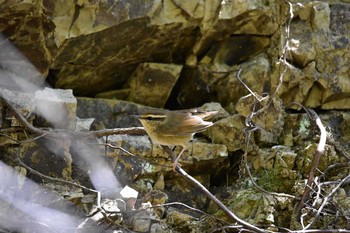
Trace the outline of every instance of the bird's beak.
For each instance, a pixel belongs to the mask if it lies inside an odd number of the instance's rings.
[[[134,118],[140,119],[141,116],[139,115],[129,115],[132,117],[136,117]]]

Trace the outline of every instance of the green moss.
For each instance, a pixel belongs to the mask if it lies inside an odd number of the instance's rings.
[[[255,177],[258,177],[257,182],[257,184],[263,188],[268,191],[275,192],[290,193],[292,192],[292,188],[294,184],[294,180],[289,178],[285,178],[285,176],[282,176],[282,172],[286,172],[280,168],[276,168],[278,169],[266,170],[262,171]]]
[[[300,121],[299,130],[299,134],[303,136],[304,137],[306,137],[309,133],[309,128],[311,124],[308,118],[305,118]]]

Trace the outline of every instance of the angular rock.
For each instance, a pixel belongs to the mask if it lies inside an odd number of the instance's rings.
[[[193,142],[192,145],[192,158],[193,158],[195,162],[210,161],[214,161],[218,163],[220,160],[220,158],[227,158],[228,155],[226,146],[218,144],[211,144],[200,142]]]
[[[144,201],[142,202],[148,202],[152,204],[153,205],[158,205],[165,204],[168,199],[168,198],[167,194],[163,191],[157,190],[151,190],[143,196],[142,200]],[[158,216],[161,217],[163,216]]]
[[[87,118],[83,119],[78,117],[76,117],[76,122],[75,131],[82,132],[86,132],[90,131],[91,127],[91,126],[93,123],[95,119],[93,118]]]
[[[193,231],[193,226],[191,226],[191,221],[195,221],[194,217],[188,214],[186,214],[176,210],[172,210],[168,212],[167,217],[167,222],[172,225],[174,229],[175,229],[179,232],[191,232],[191,228]]]
[[[132,224],[132,230],[138,232],[145,232],[143,233],[150,232],[169,232],[165,230],[167,230],[167,226],[163,223],[160,220],[157,214],[153,208],[149,208],[147,209],[141,210],[134,215],[131,220]]]
[[[26,118],[26,119],[29,124],[33,124],[35,117],[36,104],[35,101],[33,93],[14,92],[4,89],[0,89],[2,97],[14,105],[14,106],[21,115]],[[5,114],[5,119],[7,120],[11,120],[10,125],[14,127],[19,126],[23,126],[17,118],[13,115],[12,111],[8,110]]]
[[[295,168],[295,162],[297,157],[297,153],[296,153],[289,148],[287,147],[272,147],[273,151],[276,155],[276,157],[274,167],[279,167],[283,168],[290,169],[290,170]]]
[[[237,191],[229,198],[230,202],[229,200],[230,205],[228,206],[238,217],[247,221],[252,221],[262,223],[271,224],[275,222],[275,212],[274,205],[276,204],[276,200],[272,195],[259,193],[255,192],[252,188],[244,188],[246,189],[241,189]],[[227,219],[227,216],[220,216],[220,218]]]
[[[68,129],[75,129],[76,118],[77,100],[73,95],[72,90],[62,90],[56,89],[46,88],[43,90],[37,91],[35,94],[36,112],[47,121],[51,123],[55,128]]]
[[[188,50],[192,44],[194,39],[192,35],[195,25],[185,25],[181,23],[173,23],[159,26],[150,24],[150,18],[139,18],[141,19],[130,20],[95,33],[86,35],[82,35],[65,41],[62,45],[60,50],[51,67],[52,69],[57,70],[55,86],[60,88],[64,88],[68,86],[74,88],[76,93],[82,95],[95,94],[105,90],[109,90],[114,86],[124,82],[128,78],[128,74],[119,75],[118,73],[125,69],[130,70],[135,69],[135,65],[139,64],[140,62],[162,60],[162,62],[172,62],[169,57],[173,56],[177,59],[182,59],[181,54]],[[81,82],[81,80],[89,80],[89,82]]]
[[[222,144],[226,146],[228,151],[231,152],[239,150],[244,148],[244,140],[245,136],[243,131],[245,127],[244,121],[244,117],[238,114],[231,116],[218,121],[212,126],[208,130],[208,137],[214,142],[212,143],[217,143]]]
[[[200,61],[200,64],[212,64],[220,70],[220,66],[230,66],[238,64],[245,61],[254,56],[267,49],[270,43],[270,39],[267,37],[245,36],[236,36],[225,39],[214,45]]]
[[[130,90],[128,101],[134,102],[148,106],[157,107],[161,108],[164,107],[177,80],[181,71],[182,67],[178,65],[150,63],[144,63],[139,65],[129,80]]]
[[[235,30],[235,34],[241,34],[264,35],[270,35],[274,33],[277,28],[277,24],[273,18],[273,13],[275,13],[273,9],[275,3],[271,2],[267,4],[261,0],[250,2],[239,2],[221,1],[221,7],[219,17],[218,15],[219,20],[231,20],[235,19],[233,26]]]
[[[251,120],[258,128],[261,128],[272,133],[277,137],[282,133],[282,128],[284,124],[284,117],[285,115],[283,103],[280,99],[276,98],[272,98],[269,96],[262,98],[258,96],[253,97],[252,95],[247,95],[249,96],[242,97],[238,102],[236,106],[237,111],[249,120],[248,122],[249,124]],[[256,98],[260,98],[260,101],[256,100]]]
[[[289,59],[300,69],[304,69],[305,77],[293,77],[293,82],[299,86],[289,90],[285,96],[290,99],[294,96],[298,97],[297,102],[304,103],[309,107],[319,107],[323,109],[343,109],[349,108],[350,101],[348,97],[349,89],[347,74],[347,69],[342,67],[348,67],[350,63],[350,59],[348,51],[349,40],[347,36],[350,30],[345,22],[350,17],[344,12],[350,7],[346,4],[314,2],[306,4],[298,11],[301,17],[293,20],[291,26],[290,46],[291,49]],[[283,82],[286,80],[292,80],[292,76],[287,75],[283,77]],[[273,82],[278,83],[279,78],[273,77]],[[284,99],[286,97],[280,96]]]
[[[315,60],[316,56],[316,50],[315,45],[313,41],[315,36],[312,30],[313,30],[309,22],[300,20],[294,20],[291,26],[291,34],[289,42],[289,51],[287,59],[291,60],[293,64],[301,68],[306,67],[310,62]]]
[[[173,0],[172,2],[182,10],[186,14],[192,18],[202,18],[204,15],[205,5],[204,1],[200,0],[189,1],[183,0]]]
[[[149,15],[152,21],[152,24],[159,25],[163,25],[170,24],[175,22],[179,22],[184,24],[193,23],[197,23],[203,16],[205,6],[203,1],[199,0],[190,1],[178,0],[164,0],[163,2],[153,1],[154,5],[147,15]]]
[[[227,35],[271,35],[276,31],[278,26],[273,17],[273,6],[268,7],[265,2],[261,1],[247,2],[235,2],[223,1],[221,2],[206,2],[204,19],[201,25],[201,30],[202,36],[194,45],[192,54],[200,60],[203,56],[213,45],[227,37]]]
[[[184,67],[175,89],[177,95],[172,96],[172,102],[178,103],[182,108],[192,108],[197,107],[215,98],[215,91],[212,84],[215,80],[221,76],[216,75],[211,73],[210,70],[206,69],[204,65],[203,66],[199,65],[198,67]]]
[[[42,6],[40,3],[33,1],[27,2],[10,2],[2,3],[0,7],[0,32],[4,33],[6,37],[10,38],[25,56],[36,68],[43,76],[47,76],[51,59],[51,55],[55,53],[56,47],[54,43],[54,38],[52,32],[54,25],[47,15],[42,13]],[[19,61],[20,67],[24,69],[28,66],[25,62]],[[7,58],[11,62],[13,55]],[[30,79],[34,77],[26,77]],[[4,51],[3,47],[1,50]]]
[[[132,154],[139,157],[151,157],[152,155],[152,145],[150,140],[147,135],[138,136],[130,135],[111,135],[113,136],[108,136],[107,141],[113,145],[117,147],[120,147]],[[127,154],[121,150],[111,148],[110,151],[110,155],[116,156],[119,155],[129,155]]]
[[[119,192],[123,200],[125,201],[126,205],[126,209],[130,211],[131,210],[135,210],[135,206],[136,200],[138,196],[138,191],[126,185],[123,189]]]
[[[279,85],[278,92],[280,98],[284,101],[288,108],[297,109],[300,107],[299,106],[291,104],[293,102],[301,103],[306,102],[308,107],[315,107],[319,106],[322,102],[322,87],[317,80],[318,74],[315,68],[315,62],[310,62],[305,68],[301,70],[291,65],[287,68],[282,80],[281,84],[277,73],[272,74],[273,77],[271,81],[273,88],[277,88]],[[281,67],[279,64],[275,67]]]
[[[270,62],[266,54],[261,54],[250,60],[242,64],[240,69],[241,71],[239,77],[248,87],[252,91],[256,93],[264,93],[270,91],[270,81],[271,67]],[[245,86],[241,83],[237,77],[238,73],[238,69],[233,71],[229,72],[215,84],[215,90],[216,90],[219,102],[226,108],[230,103],[235,103],[243,96],[250,93]]]
[[[125,101],[112,99],[85,98],[77,98],[77,116],[84,118],[95,118],[94,124],[91,126],[99,129],[110,128],[123,128],[141,126],[141,124],[137,118],[130,115],[135,115],[139,114],[143,111],[151,110],[152,108]]]
[[[267,147],[269,146],[278,144],[279,140],[277,139],[279,139],[278,135],[274,133],[264,129],[265,128],[259,128],[259,130],[257,130],[254,136],[255,136],[256,143],[261,147]]]
[[[133,155],[126,153],[121,150],[110,148],[107,155],[119,161],[124,170],[129,167],[134,168],[127,172],[129,178],[133,179],[141,174],[155,174],[158,172],[172,171],[172,162],[167,153],[166,154],[159,145],[153,145],[147,136],[114,135],[108,137],[108,142],[115,146],[125,149]],[[200,171],[206,170],[203,168],[210,166],[213,170],[222,168],[224,165],[228,155],[226,146],[218,144],[205,143],[201,142],[194,142],[188,144],[187,148],[179,159],[179,163],[184,167]],[[177,146],[174,151],[174,155],[177,156],[183,148]]]
[[[70,142],[64,139],[58,139],[52,140],[46,139],[42,139],[34,142],[24,144],[20,149],[19,156],[23,162],[32,168],[41,173],[53,177],[59,177],[63,178],[67,180],[71,180],[72,172],[72,158],[69,152]]]

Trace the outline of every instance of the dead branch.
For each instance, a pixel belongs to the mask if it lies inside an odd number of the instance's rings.
[[[285,37],[282,36],[281,38],[283,38],[281,40],[285,39],[284,45],[283,45],[282,49],[283,51],[279,60],[280,61],[285,65],[283,70],[280,74],[279,78],[279,82],[273,94],[272,95],[273,99],[276,96],[283,82],[283,78],[285,74],[287,71],[288,65],[289,67],[287,60],[287,54],[289,47],[290,31],[290,27],[292,20],[294,16],[293,9],[293,4],[290,2],[286,0],[285,1],[289,6],[289,19],[285,27]]]
[[[56,129],[45,130],[35,127],[28,122],[11,102],[1,95],[0,97],[8,108],[12,111],[14,115],[20,122],[24,128],[35,134],[44,136],[52,138],[65,138],[69,137],[76,138],[83,138],[100,137],[119,134],[139,135],[146,134],[145,130],[141,127],[121,128],[109,129],[94,131],[84,132],[80,132],[68,130]]]
[[[314,175],[315,171],[317,168],[321,157],[324,152],[326,144],[327,133],[325,128],[322,123],[319,117],[314,110],[310,109],[306,109],[302,106],[307,112],[307,113],[312,115],[315,120],[317,125],[319,128],[321,133],[319,143],[315,152],[308,178],[305,189],[301,197],[301,199],[295,210],[295,215],[299,216],[304,205],[307,199],[314,181]]]
[[[92,189],[89,188],[74,182],[57,178],[48,176],[41,173],[32,168],[26,164],[20,159],[19,154],[19,148],[17,149],[16,158],[19,165],[20,165],[32,173],[42,178],[56,182],[62,183],[77,187],[91,192],[96,193],[98,198],[97,200],[97,204],[99,207],[100,199],[99,197],[101,196],[99,191]]]
[[[17,161],[21,166],[25,168],[32,173],[40,177],[50,181],[62,183],[80,188],[84,190],[89,191],[96,194],[96,208],[95,206],[96,211],[94,211],[91,213],[87,215],[87,217],[91,217],[98,213],[101,213],[104,217],[104,219],[108,221],[110,223],[114,223],[114,221],[107,216],[107,212],[101,205],[101,192],[97,190],[89,188],[78,183],[53,177],[48,176],[41,173],[32,168],[26,164],[20,159],[19,154],[19,147],[17,150],[16,157]],[[20,145],[23,142],[19,142]]]
[[[175,170],[181,175],[195,187],[199,188],[206,196],[216,204],[217,204],[220,209],[224,212],[233,220],[239,224],[254,232],[264,233],[269,232],[271,232],[257,227],[241,219],[232,212],[218,199],[211,193],[199,182],[185,171],[177,164]],[[168,146],[162,146],[163,150],[170,155],[170,156],[173,160],[176,157]]]
[[[246,85],[240,77],[240,75],[242,68],[240,68],[236,76],[237,78],[246,89],[250,92],[252,96],[254,96],[257,101],[260,102],[261,102],[261,98],[258,97],[260,96],[258,96],[249,88],[247,84]]]
[[[341,186],[350,181],[350,175],[349,175],[343,179],[342,180],[324,199],[315,216],[309,224],[305,227],[302,229],[304,230],[308,229],[315,221],[320,215],[322,211],[325,206],[333,196],[339,189]]]
[[[199,213],[205,216],[216,220],[226,224],[230,224],[230,223],[224,220],[213,215],[207,213],[201,210],[190,206],[180,202],[171,202],[169,203],[159,204],[147,207],[148,208],[153,208],[169,206],[173,206],[177,205],[182,206],[194,212]],[[243,226],[238,226],[241,227]]]
[[[112,143],[96,143],[96,145],[106,146],[111,148],[114,149],[120,150],[125,153],[131,156],[135,156],[137,155],[133,154],[125,149],[119,146],[111,144]]]

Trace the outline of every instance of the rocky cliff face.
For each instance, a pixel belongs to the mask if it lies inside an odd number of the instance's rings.
[[[33,168],[47,175],[76,180],[88,185],[92,182],[98,190],[117,188],[116,181],[131,184],[143,195],[142,202],[156,204],[174,201],[188,202],[188,196],[192,197],[189,204],[222,217],[215,207],[194,189],[174,175],[169,158],[158,146],[152,145],[147,136],[113,135],[98,140],[87,133],[82,141],[83,131],[133,127],[139,123],[129,115],[156,108],[181,109],[201,106],[202,110],[219,110],[214,126],[201,134],[201,138],[190,145],[179,162],[207,186],[212,188],[238,216],[256,224],[271,226],[272,230],[279,231],[278,226],[299,230],[312,221],[323,200],[320,196],[335,197],[329,203],[319,224],[314,226],[325,229],[332,224],[337,229],[349,227],[350,191],[345,181],[349,170],[350,106],[350,3],[339,1],[284,1],[262,0],[247,1],[173,0],[130,0],[116,1],[88,0],[0,1],[0,77],[1,97],[12,101],[29,124],[38,127],[60,128],[55,131],[31,131],[3,102],[0,106],[1,146],[1,160],[14,166],[18,165],[14,159],[16,154]],[[223,222],[212,224],[212,220],[196,221],[190,216],[171,210],[159,209],[141,216],[137,220],[158,221],[155,228],[185,232],[213,232]],[[316,118],[312,111],[301,112],[302,107],[316,109],[327,130],[327,143],[317,169],[323,172],[316,174],[315,190],[301,219],[290,220],[311,169],[320,134],[314,123]],[[90,203],[84,202],[86,197],[81,190],[69,194],[87,209]],[[113,177],[110,183],[97,183],[93,176]],[[68,138],[61,139],[46,137],[63,131],[68,133]],[[123,223],[135,231],[142,232],[139,223]],[[257,192],[256,185],[275,193]],[[27,131],[34,134],[41,132],[40,136],[28,139]],[[99,163],[85,158],[97,156]],[[119,147],[138,156],[130,156]],[[68,192],[65,188],[59,195],[63,196]]]
[[[19,1],[15,3],[7,1],[1,4],[0,13],[1,22],[0,31],[18,47],[39,72],[42,79],[47,79],[55,88],[72,89],[77,96],[96,96],[129,100],[156,107],[180,108],[197,106],[209,101],[219,101],[226,107],[237,102],[240,97],[249,93],[236,78],[238,69],[242,69],[241,78],[255,93],[277,93],[286,104],[296,101],[310,107],[326,109],[346,109],[350,107],[348,78],[349,54],[348,4],[335,2],[291,3],[280,1],[124,1],[72,1]],[[3,61],[11,62],[11,55],[2,52]],[[19,68],[27,69],[26,64],[18,64]],[[142,98],[136,99],[139,94]]]

